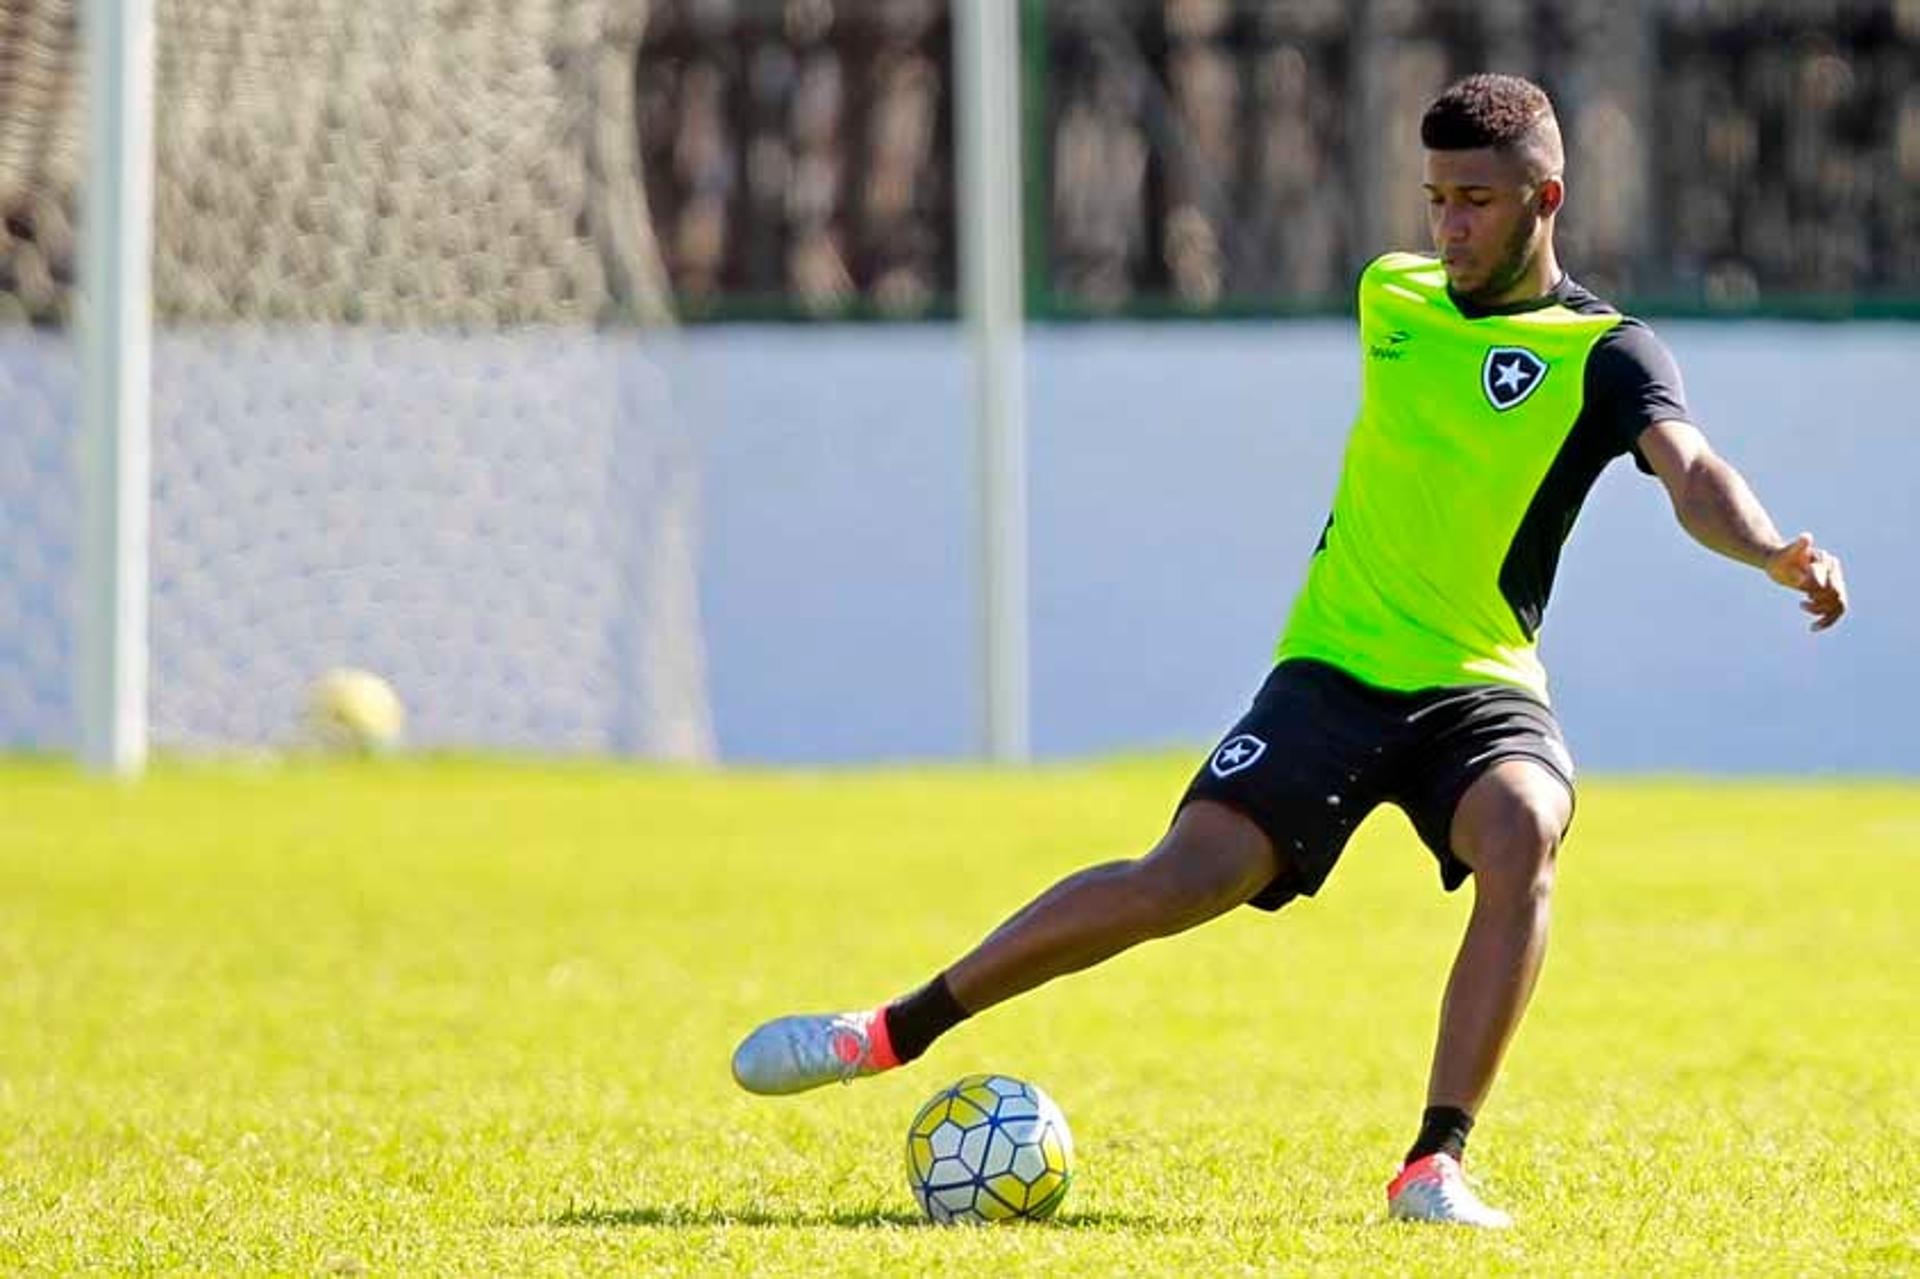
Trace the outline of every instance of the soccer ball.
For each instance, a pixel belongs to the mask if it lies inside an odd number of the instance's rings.
[[[351,668],[337,668],[324,673],[310,688],[306,723],[315,743],[324,750],[342,753],[385,754],[399,745],[406,720],[402,702],[387,681],[368,671]]]
[[[907,1137],[907,1174],[913,1195],[930,1218],[940,1224],[985,1224],[1013,1220],[1042,1220],[1054,1215],[1072,1181],[1072,1138],[1061,1110],[1039,1087],[1004,1075],[976,1074],[961,1079],[934,1095],[915,1116]]]

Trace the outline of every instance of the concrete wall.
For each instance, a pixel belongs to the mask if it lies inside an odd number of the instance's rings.
[[[1681,363],[1697,418],[1791,532],[1806,526],[1846,558],[1857,610],[1833,633],[1808,635],[1791,595],[1694,545],[1675,525],[1659,485],[1621,461],[1598,484],[1564,560],[1543,638],[1558,707],[1583,766],[1603,770],[1920,772],[1920,697],[1912,673],[1920,648],[1920,577],[1910,551],[1920,531],[1920,428],[1907,387],[1920,329],[1902,326],[1673,323],[1659,326]],[[1358,383],[1350,326],[1335,321],[1276,325],[1062,327],[1035,331],[1030,344],[1035,748],[1048,756],[1208,741],[1237,715],[1258,682],[1330,500]],[[779,761],[954,755],[969,742],[972,545],[964,351],[947,329],[733,329],[696,332],[688,341],[683,393],[701,434],[706,476],[703,586],[718,734],[729,758]]]

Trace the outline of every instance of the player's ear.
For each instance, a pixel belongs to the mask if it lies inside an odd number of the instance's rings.
[[[1564,205],[1565,189],[1562,180],[1557,177],[1547,177],[1541,181],[1535,196],[1536,207],[1539,215],[1544,217],[1554,215]]]

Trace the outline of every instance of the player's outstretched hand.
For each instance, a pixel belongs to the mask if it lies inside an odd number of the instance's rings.
[[[1772,555],[1764,566],[1769,577],[1785,587],[1802,592],[1805,596],[1800,608],[1815,618],[1811,630],[1826,630],[1837,622],[1847,610],[1847,595],[1841,563],[1838,557],[1815,546],[1811,533],[1803,532]]]

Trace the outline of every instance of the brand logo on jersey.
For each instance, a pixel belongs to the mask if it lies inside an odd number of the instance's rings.
[[[1369,344],[1368,353],[1373,360],[1396,361],[1405,358],[1404,344],[1410,341],[1412,334],[1402,330],[1395,330],[1386,334],[1381,339]]]
[[[1267,747],[1263,740],[1250,734],[1239,734],[1224,742],[1216,751],[1210,763],[1210,770],[1218,777],[1224,778],[1252,766],[1264,753]]]
[[[1548,371],[1546,363],[1530,350],[1517,347],[1495,347],[1489,349],[1483,362],[1482,387],[1488,400],[1496,410],[1503,411],[1513,408],[1527,399],[1544,379]]]

